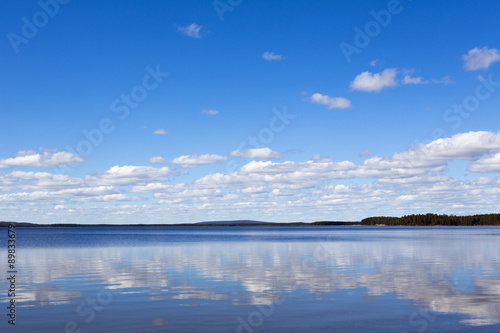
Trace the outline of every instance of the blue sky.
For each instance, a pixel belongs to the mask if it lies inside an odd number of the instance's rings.
[[[500,102],[499,2],[493,1],[472,2],[432,1],[228,1],[112,1],[91,3],[71,0],[7,1],[0,3],[1,59],[0,202],[0,219],[45,223],[60,222],[97,223],[173,223],[209,220],[248,219],[275,221],[358,220],[368,216],[422,213],[473,214],[499,212],[500,139],[498,106]]]

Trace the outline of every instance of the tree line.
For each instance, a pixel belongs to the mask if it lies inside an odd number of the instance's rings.
[[[393,225],[416,226],[433,226],[437,225],[450,226],[469,226],[492,225],[500,225],[500,214],[487,214],[468,216],[442,215],[433,214],[426,214],[406,215],[402,217],[387,217],[383,216],[366,218],[361,221],[361,225]]]

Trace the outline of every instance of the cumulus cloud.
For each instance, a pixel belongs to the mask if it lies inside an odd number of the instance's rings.
[[[91,184],[106,185],[124,185],[122,186],[140,184],[150,182],[166,180],[166,176],[173,172],[167,167],[156,168],[145,166],[115,166],[104,172],[91,174],[85,177],[86,181]]]
[[[331,162],[335,161],[333,159],[328,157],[324,157],[319,154],[314,154],[310,159],[311,161],[316,162]]]
[[[338,108],[342,109],[351,107],[351,101],[345,98],[341,97],[330,97],[326,95],[323,95],[319,93],[314,93],[311,97],[311,103],[312,103],[324,105],[329,109]]]
[[[278,152],[272,151],[270,148],[266,147],[264,148],[257,148],[251,149],[244,151],[239,150],[235,150],[229,153],[229,155],[234,157],[249,158],[254,158],[266,160],[274,159],[278,159],[282,157],[281,156]]]
[[[386,69],[379,73],[374,74],[368,71],[362,73],[355,77],[355,78],[350,84],[350,89],[354,90],[370,92],[379,92],[384,88],[397,86],[398,84],[396,77],[398,72],[396,68],[392,68],[390,69]]]
[[[190,198],[195,197],[199,199],[203,198],[207,199],[210,198],[219,197],[223,195],[223,191],[219,189],[201,189],[189,188],[187,189],[183,189],[178,191],[172,192],[165,191],[165,192],[155,194],[154,197],[158,199],[184,198]]]
[[[385,157],[373,156],[371,152],[362,153],[364,160],[358,163],[347,161],[336,161],[316,155],[308,161],[270,161],[263,158],[273,156],[273,150],[264,148],[232,152],[228,155],[262,159],[249,162],[233,173],[221,172],[201,175],[191,182],[171,184],[167,180],[170,169],[139,166],[116,166],[106,171],[79,178],[42,172],[13,171],[0,176],[0,208],[7,212],[15,212],[10,207],[23,206],[23,217],[31,210],[33,216],[40,213],[40,205],[46,205],[57,214],[66,214],[71,208],[71,204],[86,202],[121,202],[147,200],[131,193],[149,193],[155,204],[128,205],[118,204],[110,208],[103,215],[103,206],[98,204],[90,216],[96,220],[103,220],[104,216],[140,215],[147,213],[151,221],[164,221],[165,216],[185,217],[187,213],[194,214],[188,218],[193,222],[211,215],[228,217],[252,215],[274,219],[282,214],[286,220],[295,217],[307,220],[314,216],[321,218],[350,218],[355,219],[378,214],[405,214],[426,211],[459,214],[498,211],[500,199],[499,178],[487,174],[500,172],[500,133],[482,131],[462,133],[412,147]],[[464,160],[469,162],[468,171],[482,173],[486,176],[468,181],[459,180],[448,175],[447,164],[454,160]],[[193,155],[179,156],[176,162],[186,166],[192,166],[223,161],[226,157],[219,155]],[[35,152],[25,151],[20,156],[30,155]],[[361,184],[352,180],[364,178]]]
[[[464,68],[468,71],[474,71],[482,69],[487,69],[495,62],[500,61],[500,51],[497,49],[492,49],[485,47],[480,48],[476,47],[476,48],[469,50],[466,54],[462,56],[464,63]]]
[[[284,58],[284,56],[276,54],[277,53],[271,52],[265,52],[262,54],[262,58],[265,60],[270,61],[276,61],[283,60]]]
[[[201,111],[202,114],[215,115],[219,113],[219,111],[218,110],[210,109],[205,109]]]
[[[200,187],[233,188],[241,189],[242,188],[260,186],[272,184],[273,188],[286,188],[297,189],[310,188],[320,184],[327,179],[343,178],[350,177],[347,171],[356,167],[354,163],[347,161],[342,162],[320,161],[309,160],[305,162],[298,162],[286,161],[282,163],[276,163],[268,161],[252,161],[242,166],[238,172],[230,174],[217,173],[205,176],[195,181],[195,185]]]
[[[84,186],[85,182],[81,179],[61,174],[54,174],[46,172],[36,172],[14,171],[4,175],[0,175],[0,190],[8,191],[19,190],[56,190],[68,188],[76,188]]]
[[[240,190],[241,193],[248,194],[255,194],[264,193],[266,192],[266,188],[264,186],[260,186],[254,187],[256,186],[249,186],[251,187],[247,187]]]
[[[185,188],[185,184],[180,183],[182,184],[171,185],[165,184],[158,182],[154,182],[156,183],[150,183],[143,185],[139,185],[133,186],[130,192],[137,193],[151,193],[172,191],[178,191]]]
[[[57,152],[57,148],[53,148],[39,147],[39,150],[45,152]]]
[[[358,164],[348,161],[335,162],[329,159],[314,159],[304,162],[297,162],[287,161],[283,162],[257,161],[252,161],[242,166],[238,172],[231,174],[224,174],[220,173],[204,176],[196,181],[196,185],[235,188],[241,188],[271,184],[275,186],[286,186],[290,188],[308,188],[319,185],[326,180],[356,178],[391,179],[406,179],[432,173],[445,172],[448,161],[457,160],[477,161],[480,157],[495,151],[500,153],[500,134],[488,132],[470,132],[458,134],[449,138],[439,139],[427,144],[413,147],[389,157],[371,157]],[[492,166],[490,170],[495,170]]]
[[[112,194],[96,196],[91,196],[77,199],[76,201],[81,202],[115,202],[136,201],[143,201],[147,200],[147,199],[140,197],[131,197],[123,193],[115,193],[117,194]]]
[[[41,154],[31,150],[27,150],[18,152],[14,158],[0,159],[0,168],[6,168],[20,166],[28,167],[51,168],[64,166],[71,164],[83,163],[85,161],[80,157],[68,152],[60,152],[54,153],[48,152],[44,152]]]
[[[52,200],[61,198],[66,199],[78,199],[88,197],[105,195],[110,194],[114,194],[118,192],[113,186],[98,186],[96,187],[87,187],[54,191],[42,191],[24,192],[4,194],[0,195],[0,202],[38,202],[47,201],[50,203]]]
[[[227,160],[227,157],[221,155],[213,154],[193,154],[191,155],[183,155],[176,158],[170,161],[171,164],[180,165],[183,167],[194,167],[200,165],[204,165],[218,163]]]
[[[439,79],[432,79],[432,83],[436,84],[440,84],[445,85],[453,84],[454,82],[455,81],[451,80],[450,76],[444,76],[443,78]]]
[[[402,78],[401,83],[405,85],[408,84],[426,84],[430,82],[426,80],[425,80],[421,77],[412,77],[409,75],[405,75],[403,79]]]
[[[158,129],[153,132],[155,134],[162,135],[166,135],[168,132],[168,130],[164,129]]]
[[[365,151],[361,151],[359,154],[360,157],[367,158],[373,156],[373,152],[369,150],[363,150]]]
[[[416,172],[423,168],[429,168],[444,167],[450,160],[466,160],[473,161],[486,154],[496,151],[500,151],[500,134],[483,131],[476,132],[460,133],[448,138],[444,138],[438,139],[429,143],[412,147],[403,152],[395,154],[388,158],[374,157],[364,161],[359,167],[361,170],[406,170]]]
[[[149,159],[149,163],[154,164],[166,164],[167,162],[168,161],[164,158],[159,156],[154,156]]]
[[[193,23],[189,25],[184,27],[180,26],[178,27],[178,31],[189,37],[194,38],[201,38],[200,30],[204,28],[204,27],[199,25],[195,23]]]
[[[496,133],[484,131],[469,132],[456,134],[449,138],[440,138],[425,145],[413,148],[406,152],[399,155],[417,153],[425,157],[430,160],[450,160],[454,159],[473,160],[491,151],[500,151],[500,133]]]
[[[500,153],[495,153],[497,154],[488,155],[481,158],[473,162],[469,165],[468,170],[473,172],[488,173],[500,173]]]

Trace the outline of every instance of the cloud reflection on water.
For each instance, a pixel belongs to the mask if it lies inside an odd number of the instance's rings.
[[[366,289],[364,300],[393,293],[400,299],[407,299],[434,312],[464,315],[463,324],[476,326],[500,323],[500,268],[498,236],[490,235],[470,246],[470,240],[459,237],[443,241],[415,239],[339,242],[326,239],[321,242],[286,241],[282,242],[251,241],[241,242],[213,242],[207,241],[134,247],[114,246],[110,247],[28,248],[22,250],[23,284],[19,285],[19,306],[43,306],[75,303],[87,287],[98,285],[118,294],[146,294],[150,301],[166,302],[170,300],[195,300],[226,301],[233,305],[269,305],[276,301],[281,293],[291,293],[301,290],[328,299],[339,290]],[[308,260],[315,262],[313,269],[307,269],[303,263]]]

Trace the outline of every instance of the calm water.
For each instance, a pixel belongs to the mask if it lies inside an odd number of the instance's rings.
[[[500,228],[490,227],[459,228],[429,227],[412,228],[400,227],[168,227],[121,228],[17,228],[17,315],[15,328],[8,324],[6,313],[8,281],[2,277],[0,284],[2,309],[0,332],[274,332],[500,332]],[[7,265],[7,228],[0,228],[0,258],[4,277]]]

